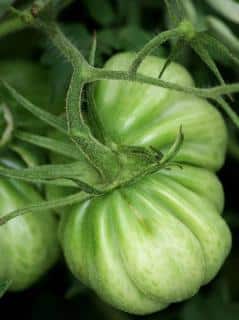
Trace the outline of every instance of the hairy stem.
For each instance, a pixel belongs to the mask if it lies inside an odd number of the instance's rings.
[[[8,20],[4,21],[0,24],[0,38],[1,38],[7,35],[15,32],[18,31],[22,30],[28,27],[29,27],[22,19],[18,17],[15,17]]]
[[[86,138],[90,138],[90,131],[89,127],[85,123],[82,115],[81,106],[81,100],[84,83],[82,80],[81,69],[77,67],[73,72],[72,76],[68,90],[66,100],[66,113],[68,130],[68,134],[74,136],[83,136]]]
[[[88,64],[84,57],[80,52],[64,34],[58,26],[54,21],[47,22],[42,20],[36,20],[34,23],[35,26],[40,29],[44,31],[49,37],[53,43],[59,50],[70,63],[74,66],[79,66],[83,67],[85,66],[87,70]]]
[[[148,55],[156,48],[158,47],[168,40],[179,36],[179,32],[178,29],[173,29],[161,33],[148,42],[137,54],[128,71],[131,76],[136,74],[137,71],[139,67],[142,62],[146,57]]]
[[[13,13],[17,15],[16,17],[12,17],[0,23],[0,38],[12,33],[31,27],[29,21],[32,20],[32,14],[34,13],[36,16],[40,14],[49,4],[50,0],[37,0],[39,1],[34,1],[30,6],[19,14],[17,10],[11,6],[10,9]],[[27,18],[31,17],[31,19]]]
[[[92,72],[92,76],[88,82],[92,82],[98,80],[125,80],[129,81],[142,83],[174,90],[186,93],[191,94],[204,98],[215,98],[221,95],[225,95],[229,93],[235,93],[239,91],[239,83],[237,83],[226,85],[217,86],[210,88],[199,88],[182,86],[178,84],[147,76],[140,73],[136,73],[135,77],[131,77],[127,71],[119,71],[94,68],[94,72]]]

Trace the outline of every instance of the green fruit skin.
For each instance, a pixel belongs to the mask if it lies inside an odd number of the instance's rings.
[[[183,145],[175,159],[180,162],[191,164],[209,169],[215,171],[219,169],[224,163],[227,140],[227,133],[225,124],[219,112],[210,104],[204,100],[184,93],[145,84],[110,80],[112,81],[100,81],[96,87],[95,98],[97,106],[96,110],[101,121],[107,133],[116,143],[125,145],[148,146],[152,146],[162,151],[166,151],[173,142],[181,124],[182,126],[185,140]],[[183,67],[175,63],[171,63],[168,67],[163,75],[162,80],[186,86],[194,87],[194,82],[187,70]],[[165,60],[154,56],[148,56],[139,68],[140,73],[157,78],[163,66]],[[114,56],[106,63],[105,68],[112,70],[127,70],[135,55],[132,53],[122,53]]]
[[[10,221],[6,224],[0,227],[0,280],[10,280],[11,284],[10,291],[17,291],[25,289],[29,287],[39,279],[56,261],[59,255],[59,246],[57,236],[57,232],[58,224],[51,212],[28,213],[18,217]],[[2,216],[9,212],[29,205],[34,202],[38,202],[42,200],[39,194],[29,185],[25,183],[13,180],[0,179],[0,215]]]
[[[201,286],[209,282],[218,272],[231,248],[231,237],[229,229],[221,216],[224,200],[222,186],[213,172],[219,169],[224,161],[227,139],[227,133],[223,119],[214,107],[205,101],[185,94],[147,85],[117,81],[99,81],[95,93],[98,115],[108,135],[118,144],[142,146],[153,146],[163,151],[167,150],[175,139],[181,124],[186,140],[175,159],[182,164],[182,168],[174,167],[169,170],[164,169],[153,175],[143,178],[133,185],[116,190],[108,194],[73,207],[72,211],[64,214],[60,228],[60,238],[66,260],[73,274],[93,290],[105,301],[117,308],[133,314],[148,314],[162,309],[172,303],[184,300],[194,295]],[[179,65],[172,63],[165,72],[163,79],[183,85],[193,86],[193,81],[187,71]],[[126,70],[134,56],[131,52],[115,55],[106,64],[107,69]],[[148,57],[138,71],[151,76],[157,77],[165,61],[155,57]]]
[[[60,237],[66,260],[73,274],[85,284],[91,288],[104,300],[115,307],[133,314],[146,314],[163,309],[171,303],[181,301],[194,295],[201,286],[209,282],[217,273],[229,252],[231,245],[231,237],[229,229],[220,214],[223,207],[223,192],[220,183],[214,174],[204,169],[184,165],[183,169],[175,167],[169,171],[163,170],[158,173],[143,179],[136,184],[126,188],[122,188],[100,198],[95,199],[76,206],[70,213],[65,214],[60,226]]]

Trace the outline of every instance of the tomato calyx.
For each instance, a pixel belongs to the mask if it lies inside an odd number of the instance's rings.
[[[152,147],[148,149],[139,147],[123,147],[124,152],[119,155],[121,165],[121,169],[120,174],[118,178],[114,183],[114,188],[118,188],[124,186],[132,184],[139,180],[145,176],[152,174],[164,168],[169,168],[174,165],[178,165],[174,160],[183,143],[184,138],[183,134],[182,127],[180,126],[177,137],[172,145],[166,153],[164,154],[160,151]]]

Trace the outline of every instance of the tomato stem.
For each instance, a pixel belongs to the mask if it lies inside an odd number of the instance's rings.
[[[161,33],[152,39],[137,53],[135,58],[129,68],[129,73],[130,77],[133,77],[136,73],[140,65],[147,56],[155,49],[161,45],[168,40],[179,36],[178,28],[174,28],[176,29],[169,30]]]
[[[5,36],[14,32],[22,30],[30,26],[23,21],[23,20],[18,17],[14,18],[9,19],[1,23],[0,28],[0,38],[1,38]]]
[[[147,76],[142,74],[138,72],[134,77],[130,77],[129,73],[126,71],[109,70],[97,68],[96,67],[92,73],[92,77],[89,81],[93,82],[99,80],[117,80],[130,81],[148,84],[169,89],[194,95],[203,98],[212,99],[222,95],[225,95],[231,93],[235,93],[239,91],[239,83],[215,86],[210,88],[201,88],[182,86],[178,84]]]

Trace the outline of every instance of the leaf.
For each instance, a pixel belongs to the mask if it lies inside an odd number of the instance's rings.
[[[225,83],[223,78],[215,63],[211,57],[208,51],[206,46],[203,45],[200,38],[200,33],[197,38],[190,43],[190,44],[192,48],[195,52],[208,67],[212,72],[219,82],[220,84],[224,85]]]
[[[178,25],[183,18],[184,14],[183,9],[181,4],[181,0],[164,0],[168,11],[170,22],[174,27]]]
[[[6,292],[10,286],[11,285],[11,281],[7,280],[3,281],[0,281],[0,298],[4,297],[3,296]]]
[[[225,63],[233,62],[234,65],[239,65],[239,60],[237,56],[229,50],[227,46],[222,43],[221,40],[219,40],[213,37],[206,33],[201,33],[200,38],[201,41],[207,49],[207,50],[210,54],[211,55],[215,56],[215,58],[219,59],[219,56],[221,60],[225,61]]]
[[[109,0],[96,0],[98,1],[92,0],[83,0],[83,2],[85,6],[88,10],[90,15],[95,21],[104,26],[111,24],[114,20],[115,19],[115,15],[113,11],[113,9]]]
[[[170,21],[171,22],[173,26],[177,26],[181,20],[181,10],[179,8],[179,1],[177,0],[164,0],[165,3],[167,8]]]
[[[46,162],[46,155],[38,148],[32,145],[30,145],[22,141],[20,143],[17,141],[13,141],[15,142],[9,145],[9,149],[13,150],[23,161],[28,167],[32,167],[37,165],[42,164]]]
[[[210,6],[223,16],[229,20],[233,22],[238,24],[239,22],[239,4],[234,1],[235,0],[205,0]]]
[[[235,54],[239,55],[239,39],[226,24],[221,20],[213,16],[209,16],[206,18],[206,22],[209,29],[210,33],[227,46],[228,49],[233,51]]]
[[[19,131],[15,133],[16,137],[21,140],[32,144],[52,151],[71,158],[78,160],[81,158],[81,154],[75,146],[69,142],[70,143],[67,143],[53,139],[46,137],[29,133],[23,131]]]
[[[0,17],[4,15],[5,13],[14,2],[16,0],[1,0],[0,3]]]
[[[195,26],[198,22],[198,14],[197,9],[196,9],[192,0],[181,0],[181,5],[183,9],[185,17],[186,16]]]
[[[72,183],[73,180],[74,182],[73,186],[78,187],[78,184],[74,181],[80,181],[78,178],[79,174],[84,180],[86,173],[84,175],[84,171],[81,175],[81,163],[80,161],[67,164],[57,164],[59,165],[51,164],[45,164],[38,166],[31,167],[19,169],[12,169],[0,167],[0,175],[6,177],[27,181],[39,183],[50,183],[55,181],[63,180]]]

